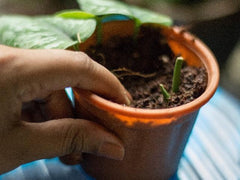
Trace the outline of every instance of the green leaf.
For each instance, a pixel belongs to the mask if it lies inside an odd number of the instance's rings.
[[[78,42],[80,37],[81,41],[82,42],[83,42],[89,38],[94,32],[96,28],[96,21],[93,19],[67,19],[59,17],[38,17],[40,18],[36,18],[40,21],[47,22],[47,23],[52,25],[53,26],[57,29],[59,29],[72,39],[72,40],[77,41],[78,39]]]
[[[150,11],[149,10],[126,4],[118,1],[110,0],[77,0],[83,10],[90,13],[94,14],[98,16],[102,16],[113,15],[117,14],[126,16],[130,18],[131,19],[133,19],[141,24],[146,23],[156,23],[168,26],[172,25],[172,19],[167,16],[163,15]]]
[[[136,17],[142,24],[147,23],[155,23],[167,26],[171,26],[173,23],[172,19],[169,17],[168,16],[159,14],[146,9],[141,8],[134,6],[130,6],[132,12],[134,17]]]
[[[50,25],[44,22],[35,21],[34,19],[24,16],[2,16],[0,19],[0,43],[10,46],[24,48],[34,49],[39,48],[50,49],[57,48],[64,49],[70,47],[78,42],[73,40],[61,31]]]
[[[100,0],[77,0],[81,7],[81,9],[89,13],[91,13],[98,16],[114,14],[119,14],[128,16],[132,16],[132,14],[128,9],[126,5],[118,1]]]
[[[65,11],[61,11],[56,14],[57,17],[67,18],[74,19],[88,19],[95,18],[95,15],[82,11],[76,10],[63,10]]]
[[[0,16],[0,43],[10,46],[22,48],[35,49],[57,49],[66,49],[75,45],[78,44],[77,37],[81,37],[82,42],[83,41],[90,37],[94,31],[97,23],[93,20],[83,20],[65,19],[57,17],[52,17],[48,16],[31,18],[26,16]]]

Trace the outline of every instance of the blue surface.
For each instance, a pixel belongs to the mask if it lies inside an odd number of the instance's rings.
[[[178,177],[181,179],[187,179],[191,180],[198,179],[229,179],[233,180],[236,179],[240,179],[240,105],[238,101],[232,97],[227,93],[221,89],[218,89],[216,93],[209,103],[206,104],[201,110],[198,118],[191,135],[183,156],[181,160],[180,167],[178,173]]]
[[[230,180],[240,179],[240,107],[240,103],[230,95],[222,89],[218,89],[213,98],[203,107],[201,109],[196,123],[187,145],[180,163],[179,169],[177,175],[179,179],[187,180],[204,179],[211,180],[232,179]],[[26,164],[4,175],[0,176],[0,180],[76,180],[74,179],[88,180],[92,179],[84,173],[80,166],[68,166],[64,165],[56,158],[48,160],[41,160]]]

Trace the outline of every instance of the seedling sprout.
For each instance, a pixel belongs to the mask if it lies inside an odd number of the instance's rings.
[[[183,57],[179,56],[178,58],[177,56],[175,63],[173,76],[172,83],[172,92],[175,93],[179,91],[179,86],[181,82],[180,80],[181,72],[182,65],[184,60],[183,61]],[[163,94],[165,100],[168,101],[171,97],[170,93],[167,92],[167,91],[161,83],[160,85],[161,91]]]
[[[168,101],[170,99],[170,95],[164,87],[163,84],[160,84],[161,91],[164,97],[165,101]]]
[[[176,58],[176,60],[174,70],[172,84],[172,92],[176,93],[177,92],[179,91],[179,86],[181,82],[180,81],[180,77],[182,64],[184,60],[183,61],[183,57],[180,56]]]

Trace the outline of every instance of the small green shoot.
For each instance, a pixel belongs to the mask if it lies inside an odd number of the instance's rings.
[[[175,93],[179,91],[180,79],[181,68],[184,60],[183,61],[183,57],[179,56],[181,57],[177,57],[176,60],[174,70],[172,84],[172,91]]]
[[[74,52],[75,51],[81,51],[79,50],[79,46],[80,45],[77,44],[73,45]]]
[[[170,95],[164,87],[163,84],[158,85],[160,86],[161,90],[161,91],[163,94],[165,101],[168,101],[169,100],[171,96]]]

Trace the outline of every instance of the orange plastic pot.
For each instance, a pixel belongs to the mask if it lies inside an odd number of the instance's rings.
[[[201,106],[208,102],[215,92],[219,81],[219,69],[215,58],[209,49],[198,39],[187,32],[182,31],[180,27],[167,28],[160,29],[167,39],[168,43],[172,50],[176,55],[181,54],[189,65],[200,67],[205,66],[208,76],[208,84],[205,92],[197,99],[187,104],[177,107],[166,109],[158,109],[154,110],[133,108],[120,105],[102,98],[97,95],[87,91],[79,90],[74,90],[76,110],[78,117],[90,119],[102,125],[117,135],[123,141],[125,149],[125,158],[121,161],[112,160],[88,154],[84,155],[84,159],[81,165],[87,173],[97,179],[165,179],[169,179],[177,170],[179,162]],[[105,23],[103,27],[103,43],[110,37],[114,35],[124,36],[133,34],[134,30],[133,22],[129,21],[124,21],[120,22],[115,22]],[[95,44],[95,35],[80,47],[83,51],[91,44]]]

